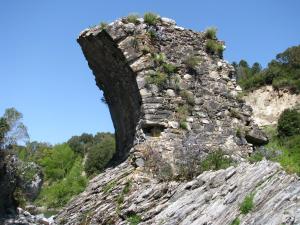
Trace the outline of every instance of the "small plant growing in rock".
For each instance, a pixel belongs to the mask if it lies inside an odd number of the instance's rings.
[[[166,57],[164,53],[154,53],[152,56],[152,58],[155,64],[157,65],[161,65],[166,62]]]
[[[189,55],[184,61],[184,62],[187,67],[191,72],[195,71],[196,67],[201,63],[201,58],[197,56],[193,55]]]
[[[157,71],[153,72],[152,72],[147,75],[146,80],[147,84],[154,84],[159,87],[162,88],[166,83],[168,79],[167,75],[165,73]]]
[[[148,46],[144,45],[141,50],[142,50],[143,54],[146,54],[151,53],[151,50]]]
[[[242,214],[246,214],[250,212],[254,207],[253,198],[254,200],[254,193],[250,193],[252,194],[246,196],[244,200],[241,204],[240,206],[240,210]]]
[[[187,105],[181,105],[177,107],[176,111],[176,115],[179,121],[179,124],[182,124],[182,128],[185,129],[187,129],[184,127],[187,127],[186,120],[186,119],[189,114],[189,109]]]
[[[240,138],[242,138],[243,135],[242,134],[241,128],[237,128],[236,131],[236,136]]]
[[[180,96],[184,99],[186,100],[189,105],[193,106],[195,105],[195,101],[193,93],[192,93],[188,91],[184,90],[180,92]]]
[[[139,43],[136,37],[134,37],[130,40],[130,44],[133,48],[137,50],[139,47]]]
[[[136,25],[139,24],[139,19],[138,21],[139,16],[136,14],[131,14],[127,16],[126,19],[128,23],[132,23]]]
[[[233,160],[230,158],[226,157],[224,152],[220,149],[217,149],[219,150],[209,153],[205,159],[201,162],[200,167],[200,171],[202,172],[210,170],[216,170],[223,169],[227,168],[233,164]]]
[[[109,182],[103,187],[102,191],[105,193],[108,193],[112,191],[112,190],[116,185],[117,184],[116,181],[115,182],[114,180]]]
[[[105,30],[108,24],[105,22],[101,22],[99,26],[101,30]]]
[[[179,125],[181,129],[187,130],[188,128],[187,122],[183,121],[180,121]]]
[[[232,221],[230,225],[240,225],[240,219],[238,217],[236,218]]]
[[[216,37],[217,29],[214,27],[209,27],[211,28],[207,28],[205,32],[205,37],[209,39],[216,39]]]
[[[168,63],[163,63],[162,67],[163,67],[164,72],[168,74],[169,75],[175,73],[177,71],[177,67],[175,65]]]
[[[137,215],[139,214],[134,213],[132,214],[131,214],[127,217],[127,221],[128,221],[130,225],[138,225],[142,220],[141,221],[141,216]]]
[[[145,168],[148,168],[151,173],[155,174],[159,181],[168,181],[173,179],[173,173],[172,166],[167,162],[163,159],[161,154],[158,150],[157,151],[155,146],[147,145],[143,154],[143,155],[145,159]]]
[[[147,31],[147,35],[149,36],[152,41],[154,41],[157,37],[157,33],[154,29],[150,29]]]
[[[218,42],[214,40],[209,39],[206,43],[206,51],[211,54],[217,54],[221,56],[224,50],[224,49],[223,45]]]
[[[148,12],[149,13],[145,13],[144,16],[144,22],[149,25],[151,26],[155,26],[159,21],[159,17],[158,15],[154,13]]]
[[[256,152],[252,153],[248,159],[250,163],[254,163],[262,160],[264,156],[263,155],[261,152],[255,151]]]
[[[241,116],[238,110],[233,108],[231,108],[230,111],[230,116],[234,118],[241,119]]]

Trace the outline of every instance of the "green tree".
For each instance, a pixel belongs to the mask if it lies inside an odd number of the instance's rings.
[[[15,145],[19,142],[17,141],[22,141],[26,142],[29,138],[29,137],[26,126],[24,125],[22,121],[23,115],[14,108],[10,108],[6,109],[4,114],[2,118],[0,120],[0,140],[1,148],[3,148],[10,145]]]
[[[85,170],[88,175],[92,175],[100,172],[103,170],[110,160],[115,152],[115,141],[114,137],[110,134],[104,134],[98,133],[100,134],[95,135],[95,140],[96,138],[95,144],[90,148],[88,153],[87,158],[85,165]]]
[[[81,134],[83,135],[78,136],[74,136],[69,139],[67,143],[68,143],[71,148],[74,152],[82,155],[86,153],[90,145],[91,146],[93,142],[93,135],[85,133]]]
[[[262,68],[260,64],[257,62],[256,62],[252,65],[251,70],[251,75],[254,75],[261,72]]]
[[[39,162],[42,167],[47,180],[51,182],[61,179],[63,179],[70,170],[73,164],[76,157],[76,156],[68,144],[62,144],[54,146],[52,149],[45,150],[44,155],[44,156]]]
[[[3,147],[4,149],[5,137],[6,134],[9,130],[9,126],[5,118],[0,118],[0,151]]]

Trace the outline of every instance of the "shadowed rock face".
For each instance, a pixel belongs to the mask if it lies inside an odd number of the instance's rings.
[[[104,96],[109,107],[115,129],[117,144],[117,153],[115,156],[115,160],[120,161],[124,160],[133,144],[136,130],[136,126],[140,117],[141,99],[136,81],[136,76],[128,64],[125,57],[112,38],[104,31],[96,35],[82,36],[77,40],[81,46],[84,53],[95,76],[96,83],[100,89],[104,91]]]

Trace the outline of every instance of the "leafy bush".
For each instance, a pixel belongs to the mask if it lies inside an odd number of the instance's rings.
[[[129,15],[128,15],[126,19],[127,21],[127,22],[135,24],[138,24],[139,22],[138,18],[140,17],[136,14],[131,14]]]
[[[145,13],[144,16],[144,21],[146,24],[154,26],[155,25],[159,22],[159,16],[156,14],[149,12],[147,13]]]
[[[161,88],[164,87],[168,79],[168,77],[165,73],[157,71],[153,72],[152,72],[148,74],[146,78],[146,82],[149,84],[154,84],[159,87]]]
[[[211,39],[216,39],[216,37],[217,29],[215,27],[211,27],[207,29],[206,28],[205,34],[206,38]]]
[[[245,197],[244,201],[242,202],[240,206],[240,210],[242,214],[246,214],[250,212],[253,209],[254,205],[253,201],[254,195],[253,193]]]
[[[298,135],[300,134],[300,113],[295,109],[287,109],[283,111],[279,118],[277,128],[279,137],[285,137],[289,136]]]
[[[100,138],[104,138],[100,141],[99,141],[90,148],[87,157],[85,164],[85,170],[86,172],[89,176],[102,172],[103,170],[110,160],[115,152],[115,141],[114,137],[107,135],[109,136],[98,137]]]
[[[218,42],[214,40],[209,39],[208,41],[207,39],[206,46],[206,50],[208,53],[222,55],[222,54],[224,50],[224,49],[223,45]]]

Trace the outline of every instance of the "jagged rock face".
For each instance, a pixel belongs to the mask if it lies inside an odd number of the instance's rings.
[[[14,217],[17,213],[17,208],[18,204],[14,198],[14,191],[18,188],[23,192],[27,199],[32,201],[36,198],[40,191],[42,185],[43,179],[43,175],[40,167],[32,162],[27,163],[21,161],[14,155],[9,153],[5,150],[0,150],[0,213],[0,222],[2,225],[2,219],[8,217]]]
[[[104,95],[109,107],[115,128],[117,144],[117,154],[114,160],[125,160],[128,155],[129,151],[135,152],[136,159],[141,158],[141,152],[154,148],[161,153],[164,160],[175,161],[182,152],[194,152],[201,157],[214,150],[220,148],[238,160],[248,155],[252,150],[251,137],[246,139],[242,136],[236,137],[237,130],[244,130],[251,131],[255,126],[251,119],[251,108],[236,99],[237,92],[235,80],[230,78],[234,68],[228,63],[215,54],[208,54],[205,45],[207,39],[204,33],[196,32],[176,26],[174,21],[167,19],[161,19],[156,26],[150,26],[144,23],[141,18],[138,26],[123,19],[110,24],[103,30],[99,26],[82,32],[78,39],[90,67],[93,71],[98,87],[104,91]],[[149,78],[153,73],[162,72],[163,64],[170,64],[176,66],[177,70],[165,75],[165,82],[150,82]],[[255,134],[255,144],[268,142],[263,133]],[[192,70],[187,64],[187,60],[193,56],[199,60]],[[164,56],[163,62],[156,62],[155,57]],[[253,136],[250,131],[248,136]]]
[[[289,175],[282,171],[278,164],[266,161],[262,161],[256,164],[242,163],[236,167],[230,167],[226,169],[213,172],[209,171],[203,173],[188,183],[172,182],[158,182],[146,176],[127,163],[124,163],[113,169],[108,170],[91,181],[87,190],[75,199],[58,215],[57,222],[61,224],[127,224],[131,215],[140,215],[140,225],[166,224],[171,225],[202,225],[206,224],[219,225],[229,224],[236,218],[240,218],[240,225],[261,225],[300,224],[300,181],[298,177]],[[253,201],[254,207],[245,215],[240,212],[240,206],[244,199],[251,194],[255,195]],[[130,187],[128,192],[124,192],[125,186]]]

